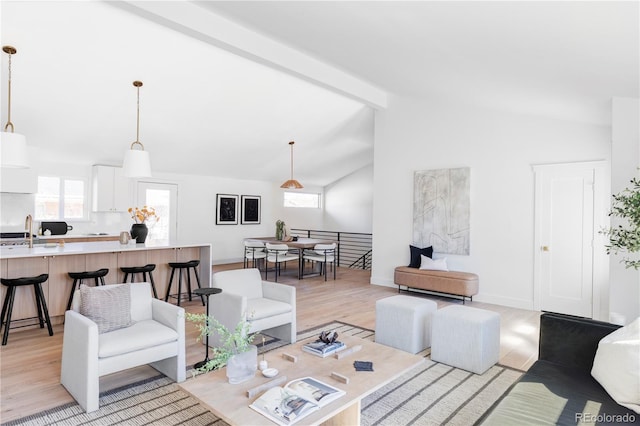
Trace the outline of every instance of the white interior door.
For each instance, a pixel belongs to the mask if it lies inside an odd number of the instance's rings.
[[[150,226],[148,238],[154,240],[174,240],[178,238],[177,233],[177,184],[156,183],[140,181],[138,184],[137,193],[138,205],[145,205],[155,208],[159,220]]]
[[[536,196],[536,275],[535,283],[537,298],[533,296],[536,309],[592,318],[594,314],[594,244],[599,224],[595,192],[596,180],[602,165],[598,163],[579,163],[565,165],[539,166],[535,168]]]

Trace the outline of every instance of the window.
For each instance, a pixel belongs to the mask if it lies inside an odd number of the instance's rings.
[[[53,220],[82,219],[86,219],[86,190],[87,186],[84,179],[74,178],[65,178],[38,176],[38,191],[35,198],[35,220]]]
[[[284,192],[284,207],[307,208],[320,208],[320,194],[291,192]]]

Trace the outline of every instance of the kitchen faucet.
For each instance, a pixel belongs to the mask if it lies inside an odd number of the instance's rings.
[[[33,219],[31,215],[30,214],[26,216],[25,227],[25,231],[28,232],[29,248],[33,248],[33,238],[32,229]]]

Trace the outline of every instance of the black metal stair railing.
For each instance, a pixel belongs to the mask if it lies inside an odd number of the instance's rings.
[[[368,233],[360,233],[304,229],[292,228],[291,232],[293,236],[308,238],[327,239],[339,241],[337,255],[337,266],[344,267],[371,270],[372,242],[372,234]]]

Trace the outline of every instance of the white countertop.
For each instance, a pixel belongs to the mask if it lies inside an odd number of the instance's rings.
[[[26,246],[4,246],[0,248],[0,258],[4,259],[33,257],[84,254],[104,253],[130,251],[139,251],[159,249],[197,247],[210,246],[210,243],[200,243],[177,241],[155,240],[157,241],[148,241],[142,244],[134,244],[122,245],[117,241],[67,243],[63,245],[55,244],[39,245],[29,248]]]
[[[56,240],[65,239],[65,240],[77,238],[100,238],[119,237],[119,234],[63,234],[61,235],[38,235],[34,237],[40,240]]]

